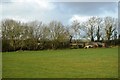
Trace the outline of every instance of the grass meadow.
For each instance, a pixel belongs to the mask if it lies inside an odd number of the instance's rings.
[[[52,50],[34,51],[27,51],[9,52],[3,52],[2,55],[2,77],[5,78],[117,78],[118,76],[118,48],[99,48],[95,49],[74,49],[56,50]]]

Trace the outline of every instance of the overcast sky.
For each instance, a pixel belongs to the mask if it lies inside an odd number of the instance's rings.
[[[11,19],[19,20],[24,22],[37,20],[40,21],[47,22],[47,23],[53,20],[61,21],[63,24],[67,24],[66,25],[71,23],[71,21],[76,20],[82,21],[86,21],[89,17],[94,16],[98,16],[102,17],[109,16],[117,18],[118,14],[118,7],[117,2],[48,2],[47,0],[41,1],[43,0],[2,0],[2,2],[0,4],[0,8],[2,8],[2,11],[1,9],[0,13],[2,13],[2,19],[10,18]],[[51,0],[53,1],[55,0]]]

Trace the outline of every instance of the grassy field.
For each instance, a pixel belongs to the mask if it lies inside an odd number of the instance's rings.
[[[54,50],[36,51],[26,51],[14,52],[10,52],[2,53],[3,63],[3,75],[2,73],[3,78],[117,78],[118,76],[118,49],[116,48],[99,48],[97,49],[74,49],[58,50]]]

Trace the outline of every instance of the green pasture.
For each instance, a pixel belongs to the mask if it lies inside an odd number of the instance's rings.
[[[52,50],[34,51],[26,51],[8,52],[3,52],[2,55],[2,77],[5,78],[117,78],[118,76],[118,48],[99,48],[95,49],[74,49],[56,50]]]

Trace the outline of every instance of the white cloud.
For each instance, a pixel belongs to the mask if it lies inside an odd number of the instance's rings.
[[[52,4],[50,4],[49,0],[12,0],[10,1],[16,4],[30,5],[32,6],[40,9],[40,8],[45,10],[46,9],[53,9],[55,6]]]
[[[43,0],[45,1],[41,0],[11,0],[7,3],[3,3],[0,8],[2,8],[2,11],[0,11],[3,15],[2,14],[2,19],[4,19],[8,18],[21,21],[25,22],[33,20],[40,20],[44,19],[45,14],[49,12],[55,8],[55,5],[49,2],[47,1],[49,0]]]
[[[92,16],[83,16],[77,15],[73,15],[71,19],[69,21],[70,23],[74,21],[75,20],[77,20],[79,22],[85,22]]]
[[[87,3],[87,6],[84,2],[85,6],[83,6],[83,3],[77,4],[77,7],[76,5],[75,7],[76,3],[53,3],[50,1],[56,1],[54,0],[7,0],[11,2],[5,3],[3,1],[2,8],[4,10],[0,11],[2,14],[3,12],[2,19],[7,18],[9,18],[17,20],[24,21],[24,22],[37,20],[45,22],[45,23],[53,20],[57,20],[62,22],[63,23],[67,25],[68,24],[72,24],[70,23],[74,20],[77,20],[81,22],[87,21],[88,18],[90,18],[90,16],[96,16],[94,15],[105,16],[111,15],[115,16],[117,12],[113,10],[114,9],[114,5],[113,8],[110,7],[110,10],[103,7],[103,10],[98,11],[100,10],[98,8],[103,6],[98,3],[94,3],[95,5],[92,7],[96,7],[96,8],[91,11],[91,10],[85,7],[89,7],[89,3]],[[95,6],[98,4],[99,4],[97,7]],[[108,7],[109,7],[109,5],[105,5]],[[4,1],[6,0],[2,0]],[[1,5],[0,7],[1,9]],[[79,6],[80,5],[82,6]],[[104,12],[105,11],[107,12]]]
[[[3,19],[12,19],[18,21],[25,22],[34,21],[35,19],[31,17],[27,17],[17,16],[5,16],[7,17]]]
[[[116,18],[118,18],[118,11],[117,10],[114,12],[103,11],[105,12],[99,16],[103,17],[110,16]]]
[[[69,19],[69,23],[70,23],[76,20],[81,23],[84,22],[85,22],[90,18],[94,16],[95,17],[103,17],[110,16],[116,18],[118,18],[118,13],[117,8],[115,12],[112,12],[104,11],[103,14],[97,15],[98,14],[91,16],[84,16],[78,15],[74,15]]]

